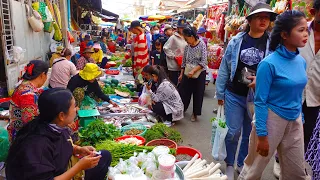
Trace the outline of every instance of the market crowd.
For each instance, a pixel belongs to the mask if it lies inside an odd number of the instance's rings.
[[[117,106],[102,90],[97,79],[102,76],[109,60],[107,56],[114,54],[117,45],[127,50],[122,64],[132,58],[133,64],[132,68],[138,91],[150,94],[152,102],[148,107],[160,117],[161,121],[173,125],[184,118],[184,114],[193,98],[193,112],[190,120],[196,122],[201,114],[207,74],[207,44],[210,39],[205,38],[206,30],[204,26],[196,29],[189,24],[186,19],[182,18],[175,24],[164,23],[153,26],[143,24],[134,20],[126,30],[110,30],[104,29],[98,41],[93,41],[90,35],[81,35],[80,51],[77,58],[69,48],[57,47],[57,51],[50,60],[49,65],[42,61],[32,60],[26,67],[22,82],[14,91],[10,105],[10,122],[8,129],[11,145],[6,164],[6,175],[8,180],[37,179],[71,179],[84,171],[85,179],[104,180],[110,165],[112,156],[107,150],[97,154],[95,148],[90,146],[81,147],[73,143],[76,137],[76,121],[77,111],[86,94]],[[309,178],[320,179],[319,169],[320,159],[318,155],[316,126],[320,105],[320,95],[318,90],[320,85],[320,62],[318,54],[320,47],[320,0],[315,0],[310,13],[314,16],[314,20],[308,24],[304,12],[288,10],[279,15],[273,12],[269,4],[259,3],[253,7],[247,17],[247,28],[232,38],[228,44],[223,57],[216,82],[216,94],[219,106],[224,106],[228,130],[225,140],[227,156],[225,160],[227,166],[226,171],[229,180],[233,180],[237,171],[241,180],[253,180],[260,179],[265,168],[271,159],[275,158],[274,175],[284,180],[301,180]],[[250,116],[247,95],[254,92],[254,116]],[[52,69],[48,88],[42,88],[46,81],[49,68]],[[311,166],[314,173],[309,175],[306,170],[306,160]],[[241,136],[241,144],[238,150],[239,137]],[[275,23],[270,32],[271,21]],[[73,157],[80,154],[81,159]]]

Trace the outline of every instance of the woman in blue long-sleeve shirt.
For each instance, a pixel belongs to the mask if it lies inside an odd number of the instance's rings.
[[[276,150],[278,151],[281,169],[280,179],[285,180],[293,179],[296,180],[303,180],[306,178],[304,158],[304,147],[303,130],[301,114],[302,102],[302,92],[307,82],[306,67],[305,60],[300,56],[297,48],[305,46],[308,39],[308,32],[307,21],[304,14],[298,11],[287,11],[277,17],[271,37],[270,49],[274,52],[267,57],[259,64],[257,73],[255,99],[255,125],[252,130],[250,138],[249,152],[246,158],[244,168],[240,175],[239,179],[252,180],[260,179],[265,168]]]
[[[228,131],[225,140],[227,155],[225,161],[227,165],[226,174],[229,180],[234,180],[234,166],[238,147],[239,139],[242,133],[241,141],[241,145],[238,152],[237,163],[237,171],[241,172],[244,164],[244,160],[248,153],[249,136],[251,131],[251,118],[248,114],[247,103],[247,96],[249,91],[249,87],[254,87],[254,82],[250,82],[255,78],[254,75],[260,61],[269,54],[269,34],[267,31],[271,21],[274,21],[277,14],[273,13],[272,8],[267,4],[263,3],[259,3],[251,9],[251,13],[246,17],[248,21],[248,26],[245,32],[238,33],[229,43],[226,49],[218,74],[216,85],[217,97],[219,105],[224,105],[225,109],[226,125],[227,123]],[[250,71],[252,76],[249,76],[245,71]]]

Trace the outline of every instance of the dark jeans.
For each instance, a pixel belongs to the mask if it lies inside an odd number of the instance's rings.
[[[110,152],[105,150],[101,151],[101,157],[99,162],[97,166],[91,169],[85,171],[85,180],[104,180],[106,177],[108,170],[109,167],[111,163],[112,158]]]
[[[308,145],[313,133],[313,129],[316,127],[316,123],[319,112],[320,107],[307,107],[306,102],[304,102],[302,107],[302,111],[304,115],[304,122],[305,120],[303,127],[304,125],[304,137],[305,153],[307,150]]]
[[[184,109],[185,111],[188,109],[191,99],[192,94],[193,96],[193,111],[194,115],[201,115],[203,99],[204,95],[205,87],[206,75],[206,71],[203,71],[199,76],[199,77],[195,79],[191,78],[186,77],[188,76],[183,75],[183,77],[178,89],[179,89],[179,92],[184,105]]]
[[[152,109],[153,107],[152,111],[166,120],[171,121],[172,121],[172,114],[169,114],[167,115],[164,108],[163,104],[160,102],[156,102],[153,106],[152,104]]]
[[[168,71],[169,78],[172,83],[176,86],[178,85],[178,79],[180,75],[180,71]]]

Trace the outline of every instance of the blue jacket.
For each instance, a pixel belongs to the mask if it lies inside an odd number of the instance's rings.
[[[217,99],[220,100],[224,100],[225,98],[225,93],[226,87],[228,80],[233,81],[236,71],[237,68],[240,51],[241,46],[243,38],[246,33],[247,32],[240,32],[234,37],[229,42],[224,55],[218,72],[218,76],[216,82],[216,91]],[[266,53],[264,54],[268,55],[269,53],[269,45],[270,41],[268,37],[266,49]]]

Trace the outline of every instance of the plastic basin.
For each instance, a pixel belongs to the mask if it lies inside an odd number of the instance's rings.
[[[146,146],[166,146],[173,149],[177,149],[178,145],[177,147],[177,143],[169,139],[156,139],[154,140],[153,140],[147,143]]]
[[[146,140],[144,140],[146,139],[140,136],[134,135],[124,135],[126,136],[122,136],[120,137],[115,139],[116,142],[130,138],[135,138],[142,141],[141,145],[140,143],[141,146],[144,145]]]
[[[176,153],[176,157],[177,155],[181,155],[183,154],[188,155],[192,157],[193,157],[197,154],[199,154],[199,157],[201,160],[202,156],[201,152],[193,148],[185,146],[179,146],[177,149]]]

